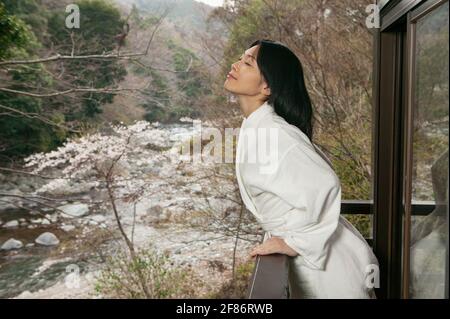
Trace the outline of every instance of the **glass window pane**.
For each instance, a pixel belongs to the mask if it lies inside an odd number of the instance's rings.
[[[448,2],[421,18],[416,24],[415,87],[413,106],[414,128],[413,134],[412,195],[412,204],[431,204],[436,206],[430,214],[423,216],[416,215],[412,212],[411,226],[410,269],[410,298],[444,298],[448,255],[448,153],[449,97],[448,93],[449,77],[449,59]]]

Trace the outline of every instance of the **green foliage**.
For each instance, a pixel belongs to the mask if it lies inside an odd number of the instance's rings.
[[[57,147],[66,138],[66,133],[57,127],[46,124],[41,121],[34,118],[15,116],[0,116],[0,139],[6,149],[1,155],[11,157],[18,157],[36,152],[45,151],[49,151]],[[40,101],[30,97],[22,96],[17,96],[10,94],[0,93],[0,104],[5,105],[13,105],[15,109],[24,112],[38,114],[42,113],[42,106]],[[64,120],[61,114],[55,115],[49,119],[61,124]]]
[[[172,107],[168,107],[167,110],[153,103],[148,102],[144,105],[148,110],[144,117],[146,121],[152,122],[156,121],[170,123],[174,122],[178,120],[182,117],[187,117],[196,118],[200,116],[200,112],[190,108],[180,106]]]
[[[151,85],[149,89],[145,93],[149,98],[141,106],[147,111],[144,117],[144,119],[150,122],[159,121],[163,122],[167,121],[167,112],[166,110],[170,108],[170,100],[169,89],[167,79],[163,75],[156,71],[152,69],[147,69],[135,66],[131,69],[134,73],[142,76],[147,76],[152,78]]]
[[[132,4],[132,8],[130,13],[129,22],[130,20],[132,26],[136,27],[136,26],[143,29],[153,26],[157,23],[158,19],[159,18],[148,13],[144,14],[146,15],[141,15],[139,10],[135,4]]]
[[[98,278],[95,287],[96,291],[108,297],[119,298],[130,298],[135,299],[146,298],[142,285],[146,285],[150,293],[149,297],[154,299],[167,298],[191,298],[195,297],[195,289],[199,289],[199,279],[194,276],[192,271],[173,264],[168,257],[155,251],[152,247],[138,251],[135,259],[130,258],[127,254],[121,253],[116,256],[108,258],[104,269]]]
[[[35,58],[47,47],[51,45],[53,50],[63,55],[71,55],[73,46],[74,55],[100,54],[113,52],[116,48],[115,36],[121,32],[124,23],[117,8],[103,0],[82,0],[77,3],[82,13],[80,29],[68,30],[65,25],[66,13],[63,6],[53,6],[49,8],[40,1],[34,0],[4,0],[0,4],[0,60],[27,60]],[[2,128],[0,133],[1,159],[25,156],[33,152],[47,151],[60,144],[67,135],[58,125],[51,125],[38,118],[43,118],[59,124],[69,121],[76,123],[85,122],[100,112],[102,103],[112,102],[114,94],[106,93],[89,93],[77,96],[82,97],[74,103],[73,96],[60,96],[52,98],[34,98],[27,95],[1,92],[0,97],[0,105],[27,113],[22,115],[17,112],[4,112],[5,108],[1,109],[0,123]],[[126,70],[118,60],[102,60],[83,59],[47,64],[17,64],[9,67],[5,77],[6,81],[1,86],[12,90],[42,93],[66,90],[67,86],[97,88],[112,87],[126,76]],[[59,75],[56,80],[55,73]]]
[[[72,49],[72,42],[70,36],[70,32],[74,32],[74,38],[76,41],[76,53],[91,54],[96,54],[109,51],[115,49],[115,41],[114,37],[121,32],[124,22],[121,18],[119,10],[103,0],[82,0],[75,3],[79,6],[80,12],[80,28],[67,29],[65,25],[66,14],[64,10],[57,10],[52,13],[49,19],[49,31],[52,39],[58,47],[61,54],[70,54]]]
[[[3,114],[0,118],[0,143],[3,149],[1,160],[23,156],[31,153],[50,150],[60,144],[66,135],[60,128],[42,122],[36,117],[44,112],[44,106],[42,100],[18,94],[0,92],[0,106],[12,108],[23,113],[28,113],[28,117],[15,112],[6,112],[4,108],[0,109]],[[34,1],[17,2],[5,1],[5,5],[0,2],[0,27],[4,32],[0,33],[0,59],[27,59],[34,57],[34,53],[40,45],[34,34],[26,23],[5,8],[15,11],[32,7]],[[29,65],[19,65],[9,69],[8,75],[10,80],[9,89],[27,91],[29,86],[40,87],[51,87],[53,81],[44,71],[44,66],[40,64],[33,64]],[[64,121],[64,116],[50,113],[47,117],[50,121],[54,120],[61,125]],[[19,4],[24,4],[20,8]]]
[[[2,3],[0,3],[0,59],[6,60],[12,57],[21,57],[26,55],[29,49],[36,45],[35,39],[33,34],[22,20],[10,13]]]
[[[167,79],[162,75],[156,71],[152,69],[149,73],[152,78],[152,87],[150,90],[149,94],[156,99],[166,105],[168,105],[169,99],[170,97],[168,92],[169,88],[167,83]]]
[[[364,238],[371,238],[372,236],[372,231],[373,227],[371,219],[369,215],[363,214],[343,214],[343,215],[351,224],[357,228]]]
[[[201,63],[195,54],[191,51],[176,44],[170,39],[167,42],[168,47],[173,51],[173,62],[175,70],[179,79],[178,84],[179,89],[184,92],[189,99],[192,100],[202,95],[212,94],[207,82],[206,76],[200,72]]]
[[[214,299],[243,299],[247,298],[248,287],[255,264],[253,260],[250,260],[244,263],[241,263],[236,266],[235,277],[231,279],[227,282],[215,292],[208,296]]]
[[[340,178],[342,190],[342,199],[366,200],[371,198],[371,179],[366,177],[366,173],[361,171],[361,166],[347,157],[345,157],[345,152],[340,147],[336,147],[332,152],[332,157],[339,159],[334,161],[333,165]],[[352,215],[344,214],[345,218],[356,227],[365,238],[371,238],[371,230],[373,226],[369,215],[361,214],[354,214]],[[356,154],[364,154],[364,150],[358,147],[361,144],[353,144],[348,145],[349,151]]]
[[[371,182],[364,174],[364,172],[361,172],[361,168],[357,163],[346,158],[342,149],[336,148],[333,152],[333,156],[336,156],[338,158],[343,158],[346,160],[338,160],[333,163],[335,169],[339,176],[341,182],[342,190],[342,198],[347,199],[369,199],[371,195]],[[359,149],[358,150],[357,145],[352,145],[348,147],[351,148],[352,152],[363,151]]]
[[[41,1],[31,0],[3,0],[6,10],[25,23],[33,33],[40,42],[44,42],[46,38],[47,34],[47,25],[48,13],[44,6],[41,3]]]
[[[200,112],[190,108],[178,106],[171,109],[168,114],[168,118],[167,121],[171,122],[179,119],[182,117],[187,117],[196,118],[200,116]]]
[[[74,48],[74,55],[84,55],[110,53],[116,48],[115,35],[121,33],[124,23],[117,8],[102,0],[83,0],[76,3],[80,9],[80,29],[66,30],[65,23],[66,12],[62,10],[54,11],[49,19],[49,29],[51,40],[62,54],[70,55]],[[110,87],[125,77],[127,71],[117,60],[89,60],[83,59],[64,62],[65,70],[64,77],[77,86],[99,88]],[[109,93],[87,93],[83,95],[84,101],[82,110],[73,114],[74,118],[92,117],[101,112],[101,104],[112,102],[114,95]]]
[[[186,95],[188,102],[183,102],[181,107],[170,95],[171,88],[169,86],[168,79],[162,74],[152,69],[147,69],[133,66],[132,71],[136,74],[143,76],[147,76],[152,77],[151,86],[146,93],[149,97],[147,101],[141,105],[148,111],[143,118],[148,121],[173,122],[182,117],[200,117],[200,112],[191,107],[190,103],[195,104],[195,99],[203,95],[212,94],[206,81],[195,68],[199,66],[199,60],[193,52],[177,45],[170,39],[167,42],[168,48],[172,50],[173,54],[173,62],[176,71],[181,73],[177,73],[177,83],[178,89]],[[190,57],[195,61],[191,66],[190,71],[184,72],[188,67],[190,62]]]

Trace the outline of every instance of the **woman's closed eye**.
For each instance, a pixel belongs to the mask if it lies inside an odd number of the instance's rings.
[[[246,65],[250,66],[252,65],[247,62],[245,62]],[[239,60],[240,62],[242,59],[242,57],[240,57]]]

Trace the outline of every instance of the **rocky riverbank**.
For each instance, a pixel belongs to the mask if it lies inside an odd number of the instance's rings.
[[[197,133],[191,123],[175,125],[153,125],[141,133],[124,170],[129,179],[117,188],[118,199],[116,203],[124,229],[137,247],[145,247],[150,243],[158,250],[170,256],[174,263],[191,267],[211,285],[209,289],[218,288],[230,275],[233,253],[237,249],[237,260],[246,260],[248,251],[259,238],[255,235],[246,235],[244,240],[239,240],[236,249],[232,229],[241,209],[233,178],[233,164],[195,163],[174,163],[167,160],[167,154],[172,154],[180,142],[190,138]],[[94,292],[95,275],[102,267],[101,255],[112,253],[123,244],[107,194],[103,188],[91,180],[61,179],[66,165],[62,164],[42,171],[41,175],[54,177],[49,179],[18,173],[1,173],[0,178],[0,218],[0,297],[39,298],[89,298],[102,297]],[[130,184],[142,186],[142,196],[136,201],[130,201],[125,190]],[[79,281],[75,288],[67,289],[67,281],[74,269],[79,273]],[[255,226],[250,218],[243,229],[250,233]],[[211,175],[228,177],[218,180]]]

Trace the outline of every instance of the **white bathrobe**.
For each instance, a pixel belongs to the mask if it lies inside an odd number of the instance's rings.
[[[267,234],[266,238],[276,236],[283,238],[286,243],[300,255],[289,260],[289,286],[291,298],[374,298],[373,289],[379,279],[378,262],[370,247],[358,231],[340,214],[341,198],[341,190],[340,181],[333,169],[330,162],[317,146],[313,145],[307,136],[298,128],[288,123],[281,117],[276,114],[272,106],[266,102],[244,119],[239,134],[236,156],[236,174],[241,196],[246,207],[255,217]]]

